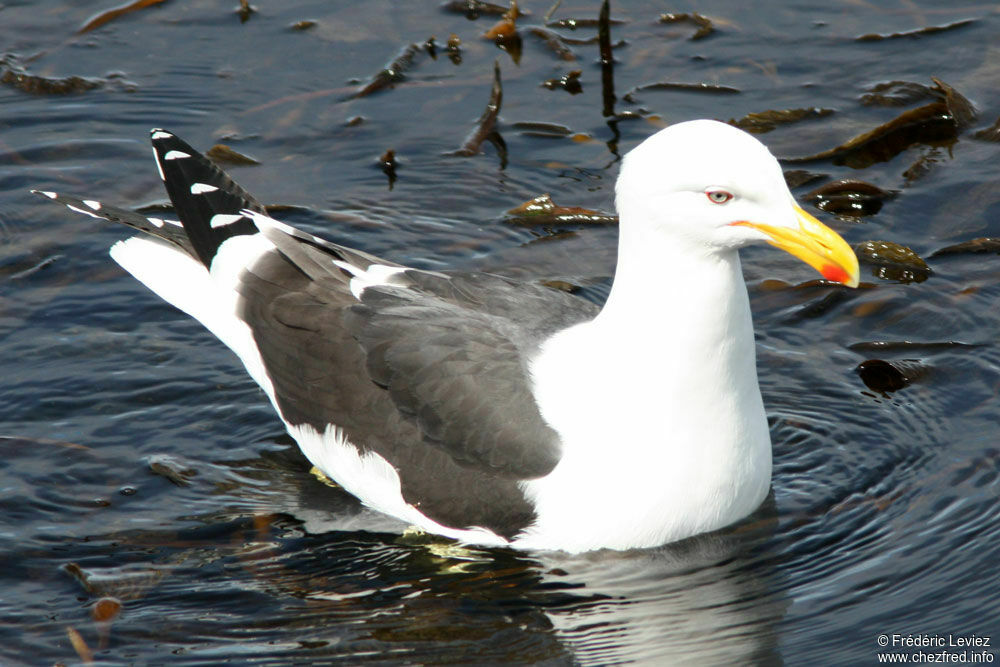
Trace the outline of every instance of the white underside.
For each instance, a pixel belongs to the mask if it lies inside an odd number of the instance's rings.
[[[262,388],[280,415],[273,386],[268,376],[249,327],[236,316],[237,294],[234,288],[242,270],[274,246],[261,235],[232,237],[221,246],[209,273],[200,262],[169,245],[147,237],[134,237],[116,244],[110,249],[113,259],[136,278],[163,299],[202,323],[240,358],[250,375]],[[361,453],[336,425],[331,425],[322,433],[307,425],[293,425],[285,421],[286,428],[310,462],[367,506],[426,531],[468,543],[489,546],[507,545],[508,541],[485,528],[475,527],[461,529],[444,526],[426,516],[402,497],[399,474],[391,464],[375,452]],[[357,295],[380,279],[389,280],[402,269],[375,265],[366,272],[356,271],[358,285],[352,280],[351,289]]]

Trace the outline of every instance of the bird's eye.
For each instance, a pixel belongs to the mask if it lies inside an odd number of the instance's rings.
[[[711,189],[706,191],[706,195],[710,201],[716,204],[723,204],[733,199],[733,195],[729,192],[722,190]]]

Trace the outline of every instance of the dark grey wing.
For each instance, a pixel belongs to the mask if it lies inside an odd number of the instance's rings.
[[[456,462],[515,479],[537,478],[550,472],[560,458],[559,438],[540,415],[531,387],[527,364],[540,343],[552,333],[597,314],[587,303],[556,290],[485,274],[433,274],[410,270],[405,274],[410,284],[404,287],[370,287],[363,292],[360,305],[354,306],[346,321],[367,355],[367,368],[373,381],[387,389],[399,411],[417,421],[425,441],[446,451]]]
[[[553,289],[488,274],[463,273],[445,274],[408,269],[393,277],[394,284],[366,287],[359,301],[350,291],[351,274],[333,263],[357,265],[356,258],[347,258],[339,246],[317,245],[312,239],[288,236],[278,228],[269,228],[258,219],[258,225],[277,246],[278,253],[269,254],[248,270],[241,282],[242,316],[252,330],[274,388],[279,409],[290,424],[308,423],[321,432],[331,423],[344,428],[353,443],[373,449],[395,464],[403,455],[399,443],[386,442],[403,436],[370,420],[387,420],[387,413],[414,428],[405,437],[434,446],[459,465],[517,481],[546,475],[560,459],[559,439],[540,414],[531,389],[527,363],[541,342],[556,331],[594,316],[597,309],[589,303]]]

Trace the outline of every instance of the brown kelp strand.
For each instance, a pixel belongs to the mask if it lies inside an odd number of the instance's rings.
[[[542,83],[544,87],[550,90],[561,89],[566,91],[574,95],[582,92],[582,86],[579,79],[582,74],[582,70],[572,70],[561,77],[547,80]]]
[[[547,192],[507,211],[507,217],[505,221],[509,223],[526,226],[596,224],[602,225],[617,224],[618,218],[614,215],[580,207],[556,205]]]
[[[862,105],[869,106],[895,107],[906,106],[922,101],[938,99],[937,95],[932,87],[912,81],[893,80],[874,84],[858,99]]]
[[[427,51],[423,44],[412,43],[404,48],[394,60],[373,76],[369,83],[350,97],[358,98],[367,96],[384,89],[392,87],[406,79],[406,72],[412,68],[418,55]]]
[[[858,179],[842,178],[824,184],[803,195],[802,199],[812,202],[820,210],[842,216],[857,217],[874,215],[880,211],[884,202],[894,197],[895,193]]]
[[[828,177],[829,175],[800,169],[791,169],[784,171],[783,175],[789,188],[794,189]]]
[[[906,38],[917,38],[965,27],[977,22],[977,19],[965,19],[941,26],[929,26],[910,31],[884,34],[870,33],[857,37],[855,41],[864,42],[870,42]]]
[[[689,23],[693,24],[696,28],[695,33],[691,36],[691,40],[699,40],[709,36],[716,30],[711,20],[702,14],[693,13],[665,13],[660,16],[658,22],[662,24]]]
[[[806,108],[779,110],[769,110],[747,114],[739,119],[731,119],[728,123],[751,133],[760,134],[772,131],[779,126],[809,119],[820,118],[831,115],[834,110],[823,108],[812,107]]]
[[[379,166],[386,175],[388,179],[389,188],[391,191],[397,178],[397,163],[394,149],[387,149],[380,157],[378,161]]]
[[[511,124],[512,128],[527,136],[552,137],[567,137],[573,135],[573,131],[567,126],[555,123],[536,121],[519,121]]]
[[[158,585],[166,575],[166,571],[161,569],[147,568],[137,569],[130,567],[84,569],[74,562],[68,562],[61,569],[78,582],[86,593],[100,597],[114,597],[120,600],[135,600],[144,597],[148,591]]]
[[[944,247],[931,253],[928,258],[935,258],[947,256],[962,255],[996,254],[1000,255],[1000,238],[990,237],[980,237]]]
[[[921,342],[905,340],[898,341],[865,341],[851,344],[846,347],[851,350],[859,353],[864,352],[892,353],[907,352],[912,354],[944,351],[965,348],[977,348],[981,345],[955,341]]]
[[[589,28],[600,27],[601,22],[600,19],[582,19],[568,18],[547,22],[545,26],[557,28],[567,28],[573,30],[580,28]],[[605,21],[609,25],[622,25],[625,21],[609,18]]]
[[[976,113],[970,102],[950,86],[937,79],[932,79],[935,83],[933,90],[939,101],[906,111],[895,118],[834,148],[801,158],[786,158],[785,162],[805,162],[830,159],[836,164],[843,164],[855,168],[865,168],[877,162],[888,161],[914,144],[937,144],[955,140],[960,132],[975,119]]]
[[[628,102],[633,103],[637,101],[636,93],[647,91],[656,91],[660,90],[690,92],[712,94],[738,94],[742,91],[734,87],[719,84],[705,83],[663,82],[654,82],[656,83],[645,84],[637,86],[624,95],[623,99]]]
[[[197,475],[197,470],[186,466],[183,463],[172,457],[167,455],[153,455],[148,458],[149,471],[153,474],[162,477],[166,479],[176,486],[181,487],[185,487],[191,484],[191,479]]]
[[[80,633],[74,627],[67,627],[66,630],[68,639],[82,662],[86,665],[93,664],[94,660],[93,652],[88,645]]]
[[[929,372],[929,367],[919,360],[909,359],[888,361],[880,359],[869,359],[856,366],[855,371],[868,388],[883,395],[898,391],[903,389]]]
[[[905,283],[922,282],[931,276],[932,270],[922,258],[910,248],[890,241],[872,240],[856,244],[854,248],[860,262],[871,267],[873,276],[880,279]]]
[[[519,13],[516,0],[511,0],[509,8],[502,16],[500,20],[484,33],[484,37],[488,39],[506,39],[513,38],[517,32],[516,23]]]
[[[453,64],[457,65],[461,64],[462,57],[461,52],[461,40],[456,34],[452,33],[449,37],[446,44],[445,50],[449,58]]]
[[[502,160],[504,163],[506,158],[505,149],[502,139],[496,131],[496,120],[502,105],[502,83],[499,62],[494,61],[494,78],[489,100],[473,131],[469,134],[462,146],[447,155],[462,156],[471,156],[477,154],[483,141],[490,140],[500,151],[503,146]]]
[[[205,153],[207,157],[217,164],[222,164],[246,166],[253,166],[260,165],[260,162],[250,157],[239,152],[224,144],[215,144]]]
[[[254,14],[258,11],[256,7],[249,4],[249,0],[240,0],[239,6],[236,11],[241,23],[247,22],[253,14]]]
[[[540,39],[560,60],[567,61],[574,61],[577,59],[576,55],[561,36],[549,29],[535,26],[529,29],[530,34]]]
[[[988,128],[976,131],[972,136],[977,139],[984,141],[995,142],[1000,142],[1000,118],[992,125]]]
[[[614,91],[614,60],[611,42],[611,29],[612,21],[610,17],[610,7],[609,0],[603,0],[599,13],[598,22],[599,54],[602,78],[602,97],[603,107],[602,112],[605,117],[614,116],[616,97]]]
[[[482,15],[493,16],[501,16],[509,11],[509,7],[480,0],[455,0],[450,2],[445,3],[442,7],[444,11],[463,14],[471,20],[475,19]],[[519,15],[528,15],[525,13],[521,13],[519,9]]]
[[[86,21],[77,32],[81,34],[89,32],[105,25],[121,17],[136,11],[163,3],[166,0],[134,0],[134,1],[103,11],[95,15]]]
[[[59,77],[47,77],[30,74],[20,63],[16,55],[12,54],[6,54],[0,58],[0,83],[6,84],[26,93],[38,95],[66,95],[79,93],[101,87],[107,82],[103,79],[77,76]]]

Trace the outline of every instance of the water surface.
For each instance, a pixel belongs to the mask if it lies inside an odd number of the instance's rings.
[[[113,2],[12,1],[0,6],[6,82],[0,88],[0,657],[7,664],[72,663],[90,653],[105,664],[244,662],[646,664],[875,664],[882,633],[1000,636],[1000,441],[1000,259],[995,252],[931,254],[977,237],[1000,237],[999,145],[976,136],[1000,117],[996,4],[797,2],[767,9],[737,2],[613,3],[614,91],[602,86],[595,27],[548,29],[574,42],[567,62],[535,33],[551,3],[522,3],[520,54],[480,38],[498,17],[468,18],[431,2],[264,2],[242,23],[234,5],[198,0],[157,4],[77,34]],[[971,102],[975,113],[960,122],[924,118],[877,150],[788,163],[800,196],[838,178],[860,179],[885,191],[876,205],[815,212],[854,244],[872,240],[903,244],[927,260],[929,267],[863,265],[863,288],[854,292],[813,281],[809,268],[766,246],[743,254],[757,331],[760,378],[775,445],[773,496],[754,518],[730,530],[658,550],[573,556],[447,549],[412,537],[316,479],[258,390],[223,345],[118,269],[105,253],[124,230],[64,211],[26,193],[29,187],[63,191],[135,208],[165,203],[147,143],[148,128],[162,125],[203,150],[222,142],[262,163],[229,171],[264,203],[288,206],[279,217],[318,234],[421,268],[472,267],[579,286],[582,298],[601,301],[614,268],[613,226],[518,226],[505,222],[505,211],[547,191],[557,203],[610,212],[619,156],[662,125],[699,116],[727,120],[769,110],[822,109],[759,136],[783,159],[820,154],[921,106],[950,103],[932,77]],[[467,139],[489,98],[495,60],[502,72],[503,103],[497,125],[507,157],[487,142],[474,157],[449,156]],[[434,36],[437,58],[418,48],[402,81],[368,96],[355,96],[388,62]],[[74,74],[97,84],[81,92],[48,95],[14,81],[18,72],[57,85]],[[658,23],[667,11],[704,13],[717,30],[698,41],[693,22]],[[596,19],[596,1],[560,5],[553,19]],[[579,69],[580,94],[541,84]],[[640,88],[663,82],[725,86],[739,91]],[[390,148],[398,160],[394,181],[378,165]],[[459,64],[443,48],[452,33],[462,41]],[[875,86],[890,82],[887,100],[864,104]]]

